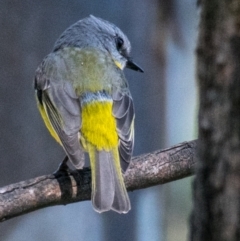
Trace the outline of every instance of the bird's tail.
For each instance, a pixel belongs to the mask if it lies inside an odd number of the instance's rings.
[[[92,203],[95,210],[100,213],[106,211],[113,210],[119,213],[127,213],[131,208],[130,202],[125,186],[122,174],[121,169],[118,151],[117,147],[110,151],[105,151],[103,150],[99,151],[94,147],[89,145],[88,148],[91,166],[92,174]]]

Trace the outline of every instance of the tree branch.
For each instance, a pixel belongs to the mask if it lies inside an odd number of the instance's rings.
[[[90,200],[91,196],[91,173],[89,168],[85,168],[82,170],[76,171],[76,170],[56,176],[52,174],[39,177],[0,188],[0,221],[4,221],[9,219],[44,207],[58,205],[64,205],[75,202]],[[191,175],[194,173],[194,169],[196,157],[196,150],[197,140],[188,142],[184,142],[167,149],[156,151],[152,153],[142,155],[133,158],[129,168],[124,176],[125,181],[128,191],[131,191],[165,183],[180,179]]]

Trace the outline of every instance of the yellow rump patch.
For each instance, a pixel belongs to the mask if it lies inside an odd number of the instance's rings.
[[[116,121],[112,113],[112,101],[94,101],[89,103],[85,103],[82,108],[82,126],[81,131],[83,138],[94,146],[99,150],[106,150],[106,151],[110,150],[118,145],[118,137],[116,129]]]

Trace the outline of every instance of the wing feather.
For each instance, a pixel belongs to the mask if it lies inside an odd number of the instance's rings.
[[[35,88],[37,92],[37,97],[39,101],[39,105],[41,105],[45,115],[50,123],[52,128],[57,135],[64,149],[70,160],[77,169],[83,168],[84,163],[84,156],[79,140],[79,131],[81,126],[80,109],[80,103],[78,98],[74,92],[74,90],[70,82],[61,80],[57,81],[52,79],[50,74],[48,75],[44,71],[46,67],[44,62],[38,69],[36,73],[35,84]]]
[[[134,113],[134,109],[133,102],[132,98],[129,93],[121,93],[120,91],[116,91],[113,95],[113,115],[116,119],[117,125],[117,130],[119,138],[119,148],[118,146],[120,158],[122,171],[125,172],[127,169],[129,165],[131,158],[133,150],[134,138],[134,128],[133,130],[134,118],[135,114]]]

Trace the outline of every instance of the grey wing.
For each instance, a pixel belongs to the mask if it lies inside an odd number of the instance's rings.
[[[82,168],[84,164],[84,155],[81,147],[79,141],[79,131],[81,126],[80,109],[80,105],[78,97],[76,95],[70,82],[66,81],[59,81],[59,83],[46,78],[42,72],[38,70],[36,75],[35,84],[35,88],[37,92],[37,97],[40,105],[42,105],[42,110],[46,113],[41,113],[47,118],[58,137],[67,155],[74,166],[78,169]]]
[[[117,130],[119,138],[119,148],[118,146],[122,171],[125,172],[127,169],[130,163],[132,155],[134,142],[134,116],[135,118],[133,102],[132,98],[130,94],[124,93],[119,92],[121,91],[115,91],[113,94],[113,114],[116,119],[117,125]]]

